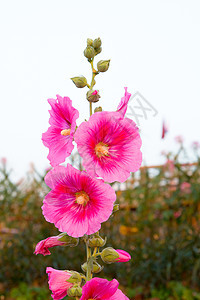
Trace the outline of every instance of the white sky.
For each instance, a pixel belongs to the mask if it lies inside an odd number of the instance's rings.
[[[115,110],[124,92],[123,87],[127,86],[131,93],[138,91],[159,111],[155,118],[150,116],[140,124],[143,142],[143,156],[146,164],[158,164],[164,160],[159,153],[163,150],[177,149],[173,139],[177,135],[183,135],[188,146],[193,141],[200,141],[199,135],[200,123],[200,17],[200,0],[143,0],[103,1],[32,0],[0,1],[0,105],[0,157],[7,157],[10,166],[15,170],[15,176],[22,177],[29,168],[30,161],[35,163],[37,169],[42,170],[49,165],[46,157],[48,152],[41,142],[41,134],[48,129],[49,107],[46,99],[56,95],[69,96],[72,100],[75,107],[79,109],[81,116],[79,123],[88,115],[89,105],[85,98],[86,89],[77,89],[69,78],[78,75],[83,75],[90,78],[90,67],[83,55],[87,37],[93,38],[101,37],[103,44],[103,51],[95,60],[111,59],[110,71],[97,76],[97,83],[96,88],[100,90],[102,100],[97,104],[103,106],[103,110]],[[165,141],[161,140],[161,130],[163,117],[170,124],[170,130]]]

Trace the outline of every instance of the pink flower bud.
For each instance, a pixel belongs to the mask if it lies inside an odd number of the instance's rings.
[[[96,90],[91,94],[94,95],[98,94],[98,91]]]
[[[131,259],[131,255],[128,253],[126,251],[117,249],[118,250],[116,250],[119,255],[119,258],[116,259],[116,262],[126,262],[130,260]]]
[[[45,256],[48,255],[52,254],[51,253],[49,250],[49,248],[57,246],[61,246],[65,244],[64,242],[60,242],[58,239],[59,236],[52,236],[54,237],[49,237],[46,239],[39,242],[36,246],[34,254],[41,254]]]
[[[61,233],[61,234],[57,236],[53,236],[39,242],[36,246],[34,254],[41,254],[45,256],[51,254],[49,250],[49,248],[57,246],[75,246],[78,244],[78,240],[79,239],[68,236],[66,233]]]
[[[73,286],[73,284],[66,281],[71,277],[71,273],[68,271],[63,271],[54,269],[50,267],[47,267],[46,270],[47,275],[48,273],[49,282],[48,280],[49,287],[52,292],[52,298],[55,300],[63,299],[67,294],[67,290]]]

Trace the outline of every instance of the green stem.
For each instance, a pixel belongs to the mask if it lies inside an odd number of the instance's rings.
[[[90,86],[87,86],[91,89],[89,90],[92,90],[94,85],[95,85],[95,76],[99,73],[94,69],[93,60],[94,62],[94,58],[93,58],[90,63],[91,64],[92,72],[92,78]],[[90,102],[90,117],[92,114],[92,102]]]
[[[86,277],[86,281],[88,281],[92,279],[92,270],[93,262],[91,258],[91,250],[88,246],[86,242],[87,259],[87,270]]]

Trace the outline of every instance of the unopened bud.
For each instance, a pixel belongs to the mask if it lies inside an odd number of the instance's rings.
[[[92,267],[92,273],[98,273],[102,271],[103,267],[104,266],[99,265],[96,261],[94,261]],[[82,265],[81,266],[81,267],[84,272],[87,272],[87,262],[86,262]]]
[[[93,46],[93,40],[89,38],[87,40],[87,46]]]
[[[102,47],[97,48],[99,49],[94,49],[95,55],[99,55],[97,54],[101,53],[102,49]]]
[[[106,72],[108,70],[110,62],[110,60],[102,60],[97,63],[97,68],[99,72]]]
[[[95,247],[103,247],[106,243],[106,237],[105,240],[103,238],[96,234],[94,234],[88,241],[88,246],[92,248]]]
[[[98,90],[89,90],[86,95],[87,100],[90,102],[98,102],[100,97],[99,92]]]
[[[82,294],[82,288],[80,286],[74,285],[74,286],[68,289],[67,294],[68,296],[73,297],[80,297]]]
[[[101,112],[102,111],[102,107],[98,106],[100,107],[96,107],[94,110],[94,112]]]
[[[93,47],[96,49],[100,48],[100,47],[102,43],[100,38],[96,38],[98,39],[95,39],[93,43]]]
[[[83,76],[79,76],[81,77],[75,77],[71,78],[71,79],[78,89],[79,88],[84,88],[87,84],[87,79]]]
[[[61,233],[58,237],[58,240],[62,242],[65,242],[65,246],[68,246],[73,247],[77,246],[79,242],[79,238],[75,238],[70,236],[65,233]]]
[[[84,51],[84,56],[89,59],[92,59],[94,56],[95,55],[94,48],[90,46],[87,46],[85,50]]]
[[[118,252],[114,249],[110,247],[106,248],[102,251],[101,257],[104,262],[109,264],[112,263],[116,262],[116,259],[120,258],[119,257],[119,256]]]
[[[81,276],[78,272],[74,271],[70,271],[71,275],[71,276],[67,281],[67,282],[72,283],[77,283],[81,282]]]
[[[115,204],[113,207],[113,213],[119,210],[119,204]]]

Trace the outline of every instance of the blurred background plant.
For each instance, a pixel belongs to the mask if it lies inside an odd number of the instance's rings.
[[[109,222],[102,225],[101,234],[108,237],[108,246],[124,249],[132,254],[132,260],[126,264],[121,263],[113,264],[102,271],[102,276],[109,278],[114,277],[119,280],[130,299],[155,299],[166,300],[181,299],[185,300],[200,299],[200,184],[200,157],[198,153],[198,145],[194,143],[193,148],[196,159],[195,163],[181,163],[184,157],[189,162],[183,143],[179,141],[180,145],[177,154],[169,153],[165,154],[166,164],[159,166],[143,167],[124,184],[113,183],[113,187],[117,190],[117,201],[120,205],[120,209],[111,217]],[[28,173],[25,179],[15,183],[11,178],[11,172],[7,166],[6,160],[2,159],[0,169],[0,299],[39,299],[37,300],[50,298],[45,271],[45,267],[50,266],[60,269],[65,265],[67,269],[79,269],[85,255],[84,244],[80,243],[79,248],[69,249],[62,246],[51,250],[51,256],[32,255],[37,242],[50,236],[59,234],[53,225],[45,221],[41,211],[42,201],[49,188],[44,184],[44,175],[38,174],[32,165],[32,171]],[[81,167],[80,158],[75,154],[72,160],[75,167]]]

